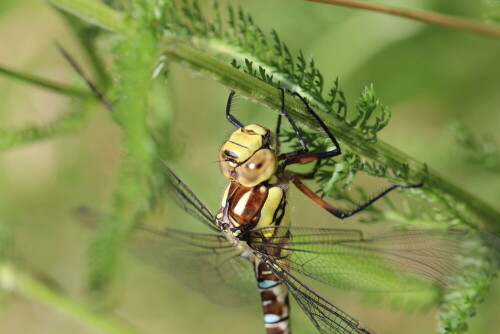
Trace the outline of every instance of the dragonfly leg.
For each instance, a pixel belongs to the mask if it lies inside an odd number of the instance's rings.
[[[285,160],[285,164],[288,165],[297,163],[301,163],[314,161],[334,157],[340,155],[341,153],[340,145],[338,143],[336,139],[326,125],[317,114],[309,105],[305,99],[299,93],[295,92],[291,94],[298,97],[306,106],[306,110],[313,116],[320,126],[325,132],[336,148],[329,151],[316,153],[309,153],[303,142],[302,136],[299,136],[300,133],[297,128],[296,132],[303,149],[292,152],[287,153],[280,155],[279,160]],[[288,117],[290,122],[295,131],[296,128],[295,123]],[[282,95],[283,111],[284,109],[284,99]],[[303,150],[305,146],[306,150]],[[286,117],[287,113],[284,114]]]
[[[234,116],[230,114],[230,110],[232,105],[233,97],[234,99],[235,91],[233,90],[231,90],[229,95],[226,107],[226,117],[230,123],[237,127],[238,128],[243,128],[243,127],[242,123],[237,120]]]
[[[350,211],[346,212],[338,209],[329,204],[315,193],[302,182],[299,177],[294,177],[292,180],[296,187],[316,203],[335,216],[340,219],[342,219],[350,217],[366,208],[379,199],[386,195],[390,192],[395,189],[416,188],[423,186],[423,182],[415,185],[399,185],[395,184],[389,187],[370,199]]]
[[[276,146],[278,153],[280,150],[280,141],[279,136],[281,128],[281,126],[282,114],[279,114],[277,120],[276,130],[275,133],[276,142]]]
[[[307,173],[299,173],[293,172],[292,174],[294,178],[297,178],[303,180],[309,180],[314,179],[315,176],[317,171],[318,171],[321,166],[321,160],[316,160],[315,165],[311,171]]]
[[[276,132],[276,137],[279,138],[280,129],[282,116],[285,116],[288,121],[292,127],[294,131],[301,146],[299,150],[281,154],[279,157],[280,160],[287,159],[291,157],[297,156],[305,154],[309,151],[303,138],[301,133],[292,117],[290,115],[286,110],[285,105],[285,92],[283,88],[279,88],[281,95],[281,112],[278,117],[277,127]]]

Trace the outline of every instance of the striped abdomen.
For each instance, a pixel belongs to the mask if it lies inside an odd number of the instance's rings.
[[[264,320],[267,334],[290,334],[291,332],[290,328],[289,313],[290,305],[289,307],[288,291],[286,287],[276,275],[269,269],[267,265],[260,260],[256,258],[255,267],[255,272],[263,306]]]

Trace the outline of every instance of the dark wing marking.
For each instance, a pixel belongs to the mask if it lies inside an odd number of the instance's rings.
[[[206,295],[211,299],[223,305],[239,305],[258,301],[258,293],[252,265],[247,259],[240,256],[240,251],[229,244],[223,235],[211,234],[192,233],[168,228],[158,225],[140,224],[134,232],[130,241],[130,247],[132,252],[145,262],[163,270],[177,279],[183,284]]]
[[[183,181],[165,164],[166,171],[169,189],[168,189],[172,197],[183,210],[204,223],[210,228],[215,231],[219,231],[216,225],[216,220],[214,216],[210,211]]]
[[[324,334],[373,334],[374,332],[361,324],[359,321],[350,316],[328,301],[320,296],[295,277],[278,261],[266,256],[260,257],[268,266],[288,288],[290,292],[303,310],[319,331]]]
[[[291,272],[297,272],[332,286],[351,290],[366,291],[416,291],[439,288],[445,286],[449,275],[456,273],[459,269],[456,262],[456,255],[462,251],[458,239],[464,235],[463,231],[423,230],[393,230],[372,235],[365,235],[359,230],[329,229],[317,229],[286,227],[268,227],[250,231],[245,236],[254,250],[284,263]],[[287,254],[286,259],[280,259],[276,254]],[[267,238],[262,235],[275,235]],[[284,249],[280,253],[276,249]]]

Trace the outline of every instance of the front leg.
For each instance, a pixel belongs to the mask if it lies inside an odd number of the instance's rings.
[[[323,130],[327,135],[332,142],[336,148],[326,152],[314,153],[308,153],[308,151],[303,149],[293,152],[282,154],[277,158],[280,160],[285,160],[285,165],[308,162],[325,159],[341,155],[341,150],[339,145],[336,139],[326,125],[316,113],[309,105],[305,99],[299,93],[295,92],[292,95],[297,97],[303,102],[306,107],[306,109],[315,119]],[[305,148],[305,143],[302,145],[303,140],[301,136],[300,136],[298,141],[302,140],[300,144]],[[294,128],[295,131],[296,125],[289,120]],[[296,133],[300,134],[297,129]]]

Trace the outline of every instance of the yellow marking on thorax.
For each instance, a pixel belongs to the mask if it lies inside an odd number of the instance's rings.
[[[222,199],[221,203],[221,207],[224,207],[226,204],[227,199],[229,190],[231,186],[231,184],[230,182],[228,186],[227,186]]]
[[[261,215],[256,227],[257,228],[263,227],[267,227],[273,224],[273,218],[274,214],[278,207],[284,195],[283,190],[278,187],[270,187],[267,198],[261,210]]]
[[[233,226],[236,227],[236,228],[240,226],[240,224],[230,215],[229,214],[229,219]]]
[[[240,199],[235,207],[233,211],[236,215],[242,215],[247,205],[249,199],[252,192],[251,191],[247,191]]]
[[[284,209],[283,217],[280,223],[280,226],[287,227],[291,225],[290,212],[290,207],[288,203],[284,207],[283,211]],[[270,236],[277,237],[285,237],[286,232],[287,234],[287,229],[282,229],[279,231],[274,231],[270,229],[269,231],[265,231],[264,235],[267,237],[272,237]],[[282,255],[285,255],[285,252],[288,252],[283,249],[282,251]],[[278,213],[277,216],[278,216],[282,213]]]

